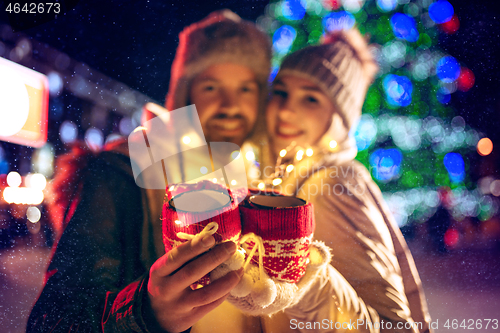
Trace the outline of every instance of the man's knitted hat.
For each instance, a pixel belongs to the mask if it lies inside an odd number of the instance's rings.
[[[264,32],[260,31],[254,23],[243,20],[232,11],[226,9],[214,12],[204,19],[185,28],[179,35],[179,44],[172,67],[169,92],[166,101],[166,109],[173,110],[187,105],[189,97],[189,86],[192,79],[212,65],[224,63],[233,63],[242,65],[251,69],[255,74],[262,93],[262,97],[266,95],[266,88],[270,70],[271,48],[269,38]]]
[[[354,125],[360,116],[362,107],[367,90],[378,68],[371,55],[366,42],[357,29],[336,32],[326,37],[321,46],[310,46],[295,52],[285,58],[276,77],[276,80],[287,75],[297,76],[310,80],[319,86],[330,99],[343,119],[345,126],[349,129]]]

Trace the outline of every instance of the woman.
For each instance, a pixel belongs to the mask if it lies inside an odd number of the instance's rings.
[[[266,112],[268,140],[255,140],[261,148],[260,170],[263,176],[258,188],[273,186],[288,195],[295,195],[312,202],[315,208],[316,224],[315,238],[325,242],[332,250],[333,257],[331,263],[351,284],[365,303],[376,310],[386,325],[381,324],[381,331],[428,332],[430,320],[416,267],[402,235],[382,198],[380,190],[373,181],[367,169],[354,159],[357,151],[354,139],[349,135],[360,116],[367,89],[377,71],[377,67],[361,34],[355,29],[348,31],[338,32],[328,37],[322,45],[307,47],[288,56],[284,61],[273,83],[272,96]]]

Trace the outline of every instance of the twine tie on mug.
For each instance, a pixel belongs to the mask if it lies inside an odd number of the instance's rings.
[[[201,238],[202,237],[206,235],[211,235],[215,234],[218,229],[218,223],[216,222],[209,222],[211,223],[207,224],[203,230],[197,234],[194,235],[186,233],[180,232],[176,234],[178,238],[186,240],[190,240],[194,238],[199,234]]]
[[[264,280],[264,270],[263,257],[265,253],[265,250],[262,238],[254,233],[251,232],[246,234],[241,237],[240,244],[244,244],[247,240],[251,240],[254,241],[255,245],[250,252],[250,253],[244,264],[243,268],[246,269],[246,268],[250,262],[254,255],[257,250],[258,250],[259,254],[259,276],[260,280]]]

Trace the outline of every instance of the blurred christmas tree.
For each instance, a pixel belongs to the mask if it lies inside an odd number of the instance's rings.
[[[282,0],[270,3],[257,23],[272,36],[274,54],[271,80],[276,74],[280,64],[286,54],[319,42],[324,33],[356,26],[362,33],[370,35],[374,53],[381,69],[376,80],[369,90],[363,109],[363,114],[355,134],[359,151],[357,159],[370,169],[373,177],[379,185],[400,226],[413,222],[423,222],[433,215],[441,203],[438,189],[444,187],[452,188],[449,211],[457,221],[469,216],[483,220],[489,219],[497,210],[497,202],[490,196],[484,195],[468,174],[469,156],[476,154],[476,145],[483,135],[466,125],[463,118],[455,115],[453,108],[449,106],[450,95],[457,90],[466,91],[474,86],[474,74],[451,56],[444,53],[438,46],[439,34],[454,34],[459,27],[459,21],[451,4],[445,0],[341,0]]]

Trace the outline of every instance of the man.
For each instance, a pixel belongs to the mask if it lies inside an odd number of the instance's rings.
[[[213,237],[195,238],[165,255],[162,242],[160,212],[165,191],[140,189],[134,182],[126,143],[122,142],[97,156],[79,155],[67,159],[63,168],[76,164],[81,167],[67,170],[54,183],[61,185],[57,190],[66,203],[63,210],[66,227],[49,266],[47,283],[30,316],[27,332],[65,332],[70,331],[101,332],[147,332],[160,331],[179,332],[187,329],[223,301],[231,289],[239,282],[242,271],[232,273],[204,288],[192,291],[188,286],[229,258],[236,249],[234,242],[220,245],[205,253],[214,243]],[[222,140],[240,144],[252,131],[264,102],[270,65],[270,44],[266,35],[252,23],[241,20],[236,14],[226,10],[212,13],[205,19],[186,28],[180,35],[180,43],[172,69],[171,83],[166,105],[171,110],[195,103],[203,130],[208,142]],[[189,261],[202,253],[196,260]]]

